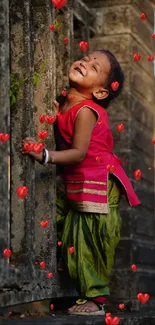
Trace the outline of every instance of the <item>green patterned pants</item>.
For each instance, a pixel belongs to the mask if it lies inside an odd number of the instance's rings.
[[[87,213],[79,212],[70,207],[68,202],[66,201],[64,193],[58,185],[57,192],[57,230],[58,240],[62,242],[62,257],[67,265],[70,277],[74,280],[78,291],[81,297],[85,297],[90,298],[104,295],[108,296],[110,294],[109,287],[109,280],[114,262],[115,249],[120,240],[121,218],[119,213],[120,191],[120,187],[115,177],[110,176],[108,184],[108,196],[110,209],[110,213],[108,215],[104,214]],[[74,246],[74,253],[72,254],[68,253],[68,248]]]

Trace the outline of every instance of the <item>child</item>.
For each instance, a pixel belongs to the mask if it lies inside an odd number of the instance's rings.
[[[78,300],[74,306],[69,309],[69,313],[74,314],[105,315],[104,306],[107,296],[109,296],[109,279],[113,266],[115,249],[120,240],[121,218],[119,213],[120,191],[124,189],[131,206],[141,204],[135,193],[129,180],[121,166],[121,161],[112,153],[113,145],[113,138],[109,125],[106,109],[111,100],[119,95],[123,87],[124,80],[124,76],[120,66],[116,59],[109,50],[102,50],[100,51],[95,51],[80,60],[73,63],[69,72],[69,80],[70,88],[65,99],[64,105],[60,107],[60,111],[57,117],[55,129],[57,151],[48,151],[45,149],[39,155],[33,152],[27,153],[41,164],[53,163],[63,167],[61,183],[61,187],[59,187],[57,199],[57,215],[58,233],[59,237],[62,242],[62,253],[71,278],[75,281],[81,296],[84,300]],[[120,87],[114,91],[111,86],[112,83],[117,81]],[[34,139],[26,137],[25,142],[36,143]],[[62,178],[64,180],[66,196],[64,197]],[[55,102],[57,110],[59,109],[59,103]]]

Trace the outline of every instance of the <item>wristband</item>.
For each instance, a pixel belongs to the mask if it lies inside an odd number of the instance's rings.
[[[41,162],[40,163],[40,164],[45,165],[49,162],[49,151],[48,150],[44,148],[42,152],[43,152],[43,157]],[[55,160],[54,161],[54,156],[50,155],[51,162],[54,164]]]
[[[46,149],[44,147],[42,152],[43,154],[43,155],[42,159],[40,163],[40,164],[44,164],[46,159]]]
[[[46,165],[48,163],[49,159],[49,151],[45,149],[45,158],[44,165]]]

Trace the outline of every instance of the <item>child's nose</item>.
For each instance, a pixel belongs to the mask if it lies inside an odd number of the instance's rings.
[[[80,66],[81,66],[86,69],[86,65],[84,64],[82,63],[84,62],[80,62]]]

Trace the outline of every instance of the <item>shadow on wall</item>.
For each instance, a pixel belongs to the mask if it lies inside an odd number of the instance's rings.
[[[8,156],[8,191],[10,191],[10,171],[11,173],[10,166],[10,156]]]

